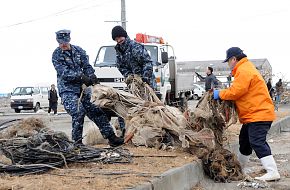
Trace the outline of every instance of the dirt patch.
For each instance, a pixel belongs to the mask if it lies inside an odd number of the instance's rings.
[[[19,177],[12,177],[5,175],[0,177],[0,190],[9,189],[28,189],[32,190],[37,189],[52,189],[57,190],[59,189],[64,190],[68,189],[72,190],[81,189],[108,189],[112,190],[123,189],[136,186],[148,181],[154,177],[158,177],[163,173],[171,168],[178,167],[196,160],[197,158],[190,154],[177,150],[165,151],[157,150],[154,148],[134,147],[127,145],[123,148],[127,148],[134,154],[133,163],[129,164],[109,164],[87,163],[70,164],[68,169],[63,168],[59,170],[52,170],[44,174],[34,175],[30,175]]]

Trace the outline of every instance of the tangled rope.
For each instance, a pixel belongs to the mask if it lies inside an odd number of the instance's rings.
[[[212,92],[207,92],[199,101],[194,112],[192,112],[191,119],[192,126],[196,131],[202,130],[206,128],[210,128],[214,132],[216,145],[214,149],[205,149],[208,150],[201,153],[204,153],[199,155],[203,162],[203,167],[206,174],[216,182],[227,182],[240,180],[244,177],[242,173],[241,167],[235,155],[228,150],[224,149],[223,147],[226,140],[225,134],[225,130],[231,125],[237,122],[237,116],[234,103],[230,101],[213,100],[213,96]]]
[[[224,142],[226,140],[225,131],[230,125],[237,122],[237,118],[234,103],[230,101],[219,101],[213,100],[213,92],[206,92],[197,105],[195,111],[183,113],[175,107],[165,106],[164,104],[155,102],[151,100],[143,100],[141,93],[146,91],[133,88],[139,88],[138,84],[141,80],[136,82],[136,78],[132,78],[130,89],[135,93],[135,95],[121,91],[116,90],[109,87],[99,85],[93,87],[92,102],[98,106],[111,109],[124,118],[126,122],[126,142],[130,141],[137,146],[155,147],[157,148],[164,147],[164,142],[174,146],[181,147],[200,158],[204,160],[204,167],[208,175],[216,181],[223,182],[242,178],[242,173],[239,163],[232,160],[228,162],[229,156],[235,156],[223,148]],[[215,162],[210,160],[213,151],[219,151],[219,157],[222,162]],[[223,173],[216,172],[215,167],[227,168],[221,172]]]
[[[128,91],[135,96],[142,99],[142,100],[159,103],[159,104],[163,104],[162,103],[156,95],[152,88],[146,83],[142,81],[142,78],[138,75],[131,75],[126,78],[126,81],[125,81],[128,86]]]
[[[203,163],[203,167],[206,174],[216,182],[226,182],[237,181],[243,179],[243,175],[241,171],[241,167],[235,155],[228,150],[224,149],[216,149],[218,150],[213,150],[211,151],[202,159]]]
[[[237,123],[237,116],[234,103],[231,101],[213,100],[213,96],[212,92],[206,92],[202,98],[199,101],[194,111],[189,114],[191,114],[190,119],[191,126],[194,131],[199,131],[205,128],[209,128],[214,131],[215,136],[216,148],[221,148],[223,145],[223,143],[226,139],[225,134],[225,130],[231,125]]]
[[[68,167],[67,163],[78,162],[99,162],[108,164],[117,163],[130,163],[132,160],[132,156],[128,150],[121,148],[98,148],[86,146],[77,146],[72,142],[68,138],[63,132],[56,132],[46,128],[40,128],[38,132],[28,137],[20,136],[4,139],[0,139],[0,155],[1,153],[7,158],[11,160],[12,164],[5,164],[0,162],[0,173],[6,173],[14,175],[21,175],[45,172],[50,169],[64,166]]]

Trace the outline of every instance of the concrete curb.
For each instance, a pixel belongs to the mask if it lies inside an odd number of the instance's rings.
[[[129,189],[132,190],[171,190],[169,189],[176,190],[189,190],[194,186],[204,179],[204,173],[201,160],[197,160],[197,161],[190,163],[180,167],[171,169],[162,174],[161,175],[161,176],[157,178],[153,178],[150,182],[145,183],[139,186],[132,188]]]
[[[278,128],[279,130],[279,132],[277,133],[276,131],[276,134],[279,134],[279,133],[284,132],[290,132],[290,116],[288,116],[274,123],[272,127],[271,128],[271,129],[274,128]],[[275,132],[272,134],[275,135]],[[276,129],[273,129],[274,130]]]
[[[190,163],[180,167],[171,169],[167,171],[157,178],[153,178],[150,182],[145,183],[136,187],[127,189],[128,190],[189,190],[196,185],[200,183],[204,180],[207,179],[204,173],[202,166],[202,162],[203,161],[199,160],[192,163]],[[269,137],[275,136],[282,132],[290,132],[290,115],[278,121],[273,123],[271,128],[269,131]],[[238,143],[230,146],[231,151],[235,152],[238,148]]]

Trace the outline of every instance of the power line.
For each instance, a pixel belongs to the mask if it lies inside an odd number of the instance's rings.
[[[90,6],[79,9],[78,8],[82,7],[82,6],[94,1],[96,0],[91,0],[84,3],[79,4],[70,8],[60,11],[59,11],[55,13],[40,17],[24,21],[8,25],[2,26],[0,26],[0,30],[2,29],[14,27],[21,25],[22,25],[34,22],[41,20],[43,20],[51,17],[60,16],[66,15],[78,12],[84,11],[97,7],[99,7],[109,2],[111,2],[115,0],[107,1],[104,3],[99,4],[91,5]]]

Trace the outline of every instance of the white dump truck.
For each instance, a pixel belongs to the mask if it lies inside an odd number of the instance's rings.
[[[157,84],[157,92],[161,101],[169,105],[178,106],[183,107],[187,99],[193,97],[193,92],[194,86],[193,87],[194,80],[193,73],[189,72],[183,72],[182,68],[182,64],[176,63],[176,58],[174,52],[174,48],[170,45],[164,42],[161,37],[152,36],[140,33],[139,32],[136,36],[135,40],[143,44],[150,55],[153,63],[153,71],[156,78]],[[100,47],[96,58],[93,64],[96,72],[97,77],[100,79],[101,84],[105,85],[122,90],[126,90],[127,86],[124,82],[124,78],[123,76],[116,67],[116,53],[114,47],[116,45],[109,45]]]

